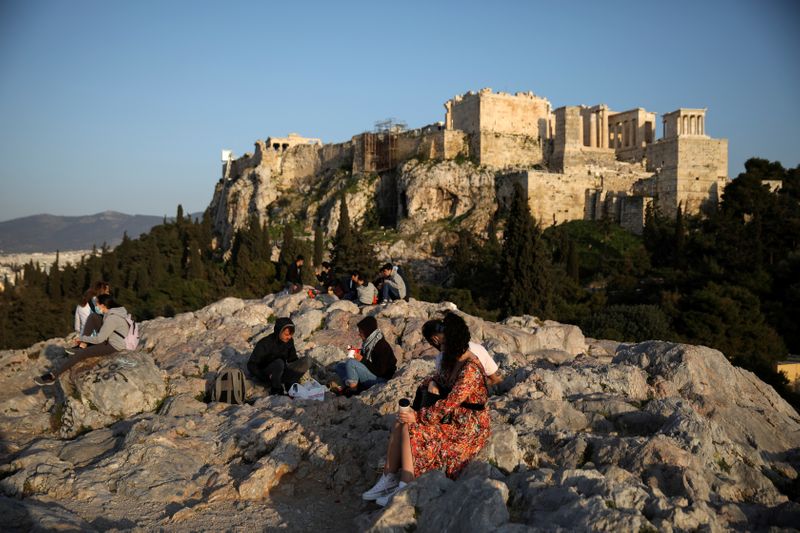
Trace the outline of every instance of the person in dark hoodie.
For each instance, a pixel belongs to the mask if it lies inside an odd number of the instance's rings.
[[[247,364],[250,374],[256,379],[270,386],[270,394],[285,394],[284,387],[288,388],[300,378],[310,368],[310,361],[308,357],[298,358],[293,339],[295,327],[292,321],[287,317],[277,318],[273,333],[262,339],[257,343]]]
[[[304,264],[304,255],[297,255],[295,260],[288,268],[285,277],[285,282],[287,291],[294,294],[302,290],[303,286],[302,268]]]
[[[335,370],[345,386],[344,390],[333,386],[334,392],[339,393],[354,394],[360,390],[364,390],[378,383],[383,383],[392,378],[396,370],[397,362],[391,347],[384,338],[378,326],[377,321],[374,316],[367,316],[357,324],[359,334],[363,341],[360,353],[356,353],[355,356],[337,364]]]

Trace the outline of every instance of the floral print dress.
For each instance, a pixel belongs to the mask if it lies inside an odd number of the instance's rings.
[[[482,366],[475,358],[470,358],[460,368],[454,382],[448,383],[445,375],[440,371],[425,380],[423,386],[432,380],[452,388],[448,396],[429,407],[420,409],[417,413],[417,422],[408,425],[412,453],[414,464],[414,475],[418,476],[430,470],[443,469],[449,478],[455,478],[471,459],[482,449],[490,434],[490,418],[488,408],[478,411],[461,406],[462,402],[486,405],[488,398]]]

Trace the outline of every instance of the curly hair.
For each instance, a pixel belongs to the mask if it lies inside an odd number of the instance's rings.
[[[464,319],[454,313],[447,313],[442,320],[445,340],[442,355],[441,365],[443,370],[448,373],[451,372],[456,362],[469,348],[470,336],[470,331]]]

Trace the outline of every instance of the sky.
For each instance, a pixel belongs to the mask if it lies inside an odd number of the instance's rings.
[[[206,209],[221,173],[220,150],[231,149],[236,156],[252,150],[255,140],[294,133],[338,143],[373,128],[375,121],[392,116],[415,128],[444,119],[444,102],[455,95],[487,87],[508,92],[531,91],[550,100],[554,106],[604,103],[618,111],[639,107],[662,114],[681,107],[707,108],[706,133],[729,141],[729,176],[736,177],[749,157],[764,157],[794,168],[800,161],[800,2],[792,0],[659,1],[441,1],[365,2],[170,1],[0,0],[0,221],[36,214],[83,215],[111,209],[130,214],[173,215],[179,203],[187,213]]]

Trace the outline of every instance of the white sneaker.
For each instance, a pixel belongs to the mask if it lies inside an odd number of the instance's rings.
[[[364,493],[362,494],[362,498],[367,501],[375,500],[397,488],[399,480],[396,474],[392,473],[384,473],[374,486]]]
[[[384,507],[388,505],[396,494],[408,484],[401,481],[395,488],[388,492],[383,496],[376,499],[375,502],[378,506]]]

